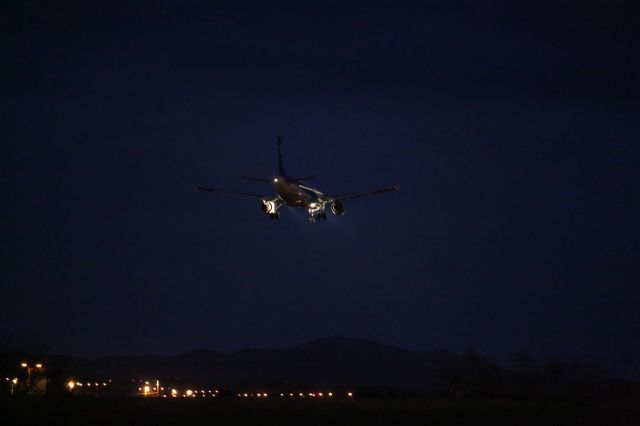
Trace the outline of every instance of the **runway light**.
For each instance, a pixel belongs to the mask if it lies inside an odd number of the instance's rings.
[[[321,392],[319,393],[318,394],[319,397],[323,397],[323,393]]]
[[[187,396],[191,396],[193,395],[193,391],[191,390],[187,390],[186,393]]]
[[[39,369],[43,367],[44,366],[40,363],[38,363],[34,366]]]
[[[74,381],[69,381],[67,384],[67,385],[69,389],[69,390],[73,390],[75,386],[75,385]]]
[[[25,362],[22,362],[21,365],[22,368],[25,368],[29,365]]]
[[[353,393],[352,392],[348,392],[347,395],[349,397],[353,397]]]
[[[331,393],[330,391],[328,394],[329,397],[332,397],[333,395],[332,391]]]
[[[17,378],[13,378],[11,381],[14,385],[18,383],[18,379]]]
[[[172,389],[171,391],[171,395],[174,397],[176,397],[176,396],[178,392],[176,389]]]

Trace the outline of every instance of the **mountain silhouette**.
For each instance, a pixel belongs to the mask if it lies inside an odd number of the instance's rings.
[[[172,356],[157,356],[153,355],[105,357],[90,359],[69,359],[68,364],[72,374],[79,378],[110,378],[118,380],[150,379],[159,378],[168,381],[233,388],[253,388],[261,386],[278,387],[333,386],[388,387],[428,389],[434,386],[439,368],[456,356],[446,351],[422,352],[405,350],[397,347],[363,339],[347,337],[325,337],[285,349],[246,349],[229,354],[201,349]]]

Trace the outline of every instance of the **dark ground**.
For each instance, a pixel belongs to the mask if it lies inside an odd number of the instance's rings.
[[[274,398],[267,400],[243,400],[232,398],[222,398],[218,400],[169,400],[97,398],[93,399],[80,399],[0,400],[0,416],[3,425],[25,425],[29,424],[138,425],[143,424],[166,425],[300,425],[352,425],[359,424],[382,425],[578,425],[637,425],[640,421],[640,405],[630,401],[511,400],[465,400],[417,398],[357,398],[353,400],[281,400]]]

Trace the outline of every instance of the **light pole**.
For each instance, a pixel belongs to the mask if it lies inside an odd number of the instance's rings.
[[[44,368],[42,363],[37,363],[33,365],[31,365],[26,362],[22,362],[20,367],[28,369],[27,370],[27,388],[28,390],[31,386],[31,375],[33,370],[43,370]]]

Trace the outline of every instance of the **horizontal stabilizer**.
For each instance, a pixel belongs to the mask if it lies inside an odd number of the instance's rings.
[[[293,182],[298,182],[303,181],[312,180],[316,178],[316,176],[305,176],[303,177],[298,177],[292,178],[289,180],[295,181]]]
[[[254,177],[242,176],[241,178],[245,180],[256,181],[258,182],[271,183],[273,182],[273,178],[266,178]]]

